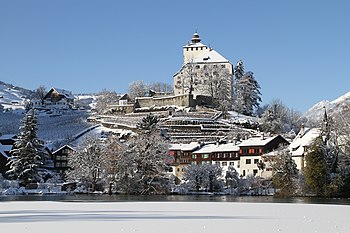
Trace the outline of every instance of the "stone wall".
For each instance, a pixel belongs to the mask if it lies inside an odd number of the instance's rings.
[[[153,107],[168,106],[173,105],[181,107],[194,107],[195,105],[195,100],[194,100],[192,95],[187,94],[183,94],[183,95],[170,96],[160,97],[142,97],[136,98],[136,107],[138,108]]]

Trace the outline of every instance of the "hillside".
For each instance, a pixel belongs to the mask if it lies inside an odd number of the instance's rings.
[[[335,116],[341,113],[349,112],[350,108],[350,92],[347,93],[332,101],[326,100],[324,100],[316,104],[307,111],[304,115],[308,120],[309,124],[314,124],[319,122],[323,119],[324,113],[324,108],[326,108],[327,112],[330,116]]]
[[[19,109],[24,109],[26,103],[30,98],[33,95],[33,91],[24,88],[13,86],[12,84],[8,84],[1,81],[0,82],[0,105],[1,105],[6,109],[14,109],[12,110]]]

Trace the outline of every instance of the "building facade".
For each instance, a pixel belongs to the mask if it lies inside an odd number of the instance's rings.
[[[227,90],[229,98],[232,98],[233,67],[231,63],[225,58],[213,49],[206,45],[201,43],[201,39],[197,33],[195,33],[191,41],[186,44],[183,48],[183,53],[184,61],[180,70],[173,76],[174,82],[174,94],[176,95],[189,94],[187,93],[193,94],[194,98],[197,96],[212,96],[212,94],[209,87],[213,80],[224,80],[225,86]]]

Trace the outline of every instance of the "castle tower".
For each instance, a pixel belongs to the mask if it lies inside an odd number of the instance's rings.
[[[192,38],[184,47],[183,45],[184,64],[191,62],[197,57],[204,52],[206,52],[210,49],[207,46],[201,43],[201,40],[197,32],[195,33],[194,33]]]

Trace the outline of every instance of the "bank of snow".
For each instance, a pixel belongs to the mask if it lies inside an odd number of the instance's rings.
[[[350,206],[319,205],[303,204],[241,203],[207,202],[106,202],[102,203],[92,202],[79,202],[75,203],[61,202],[1,202],[0,207],[0,220],[2,231],[7,232],[60,232],[64,230],[83,232],[97,232],[104,231],[119,232],[166,233],[215,232],[233,232],[248,233],[257,232],[262,233],[269,232],[284,232],[297,233],[324,232],[330,233],[350,232],[350,224],[347,217],[350,212]]]

